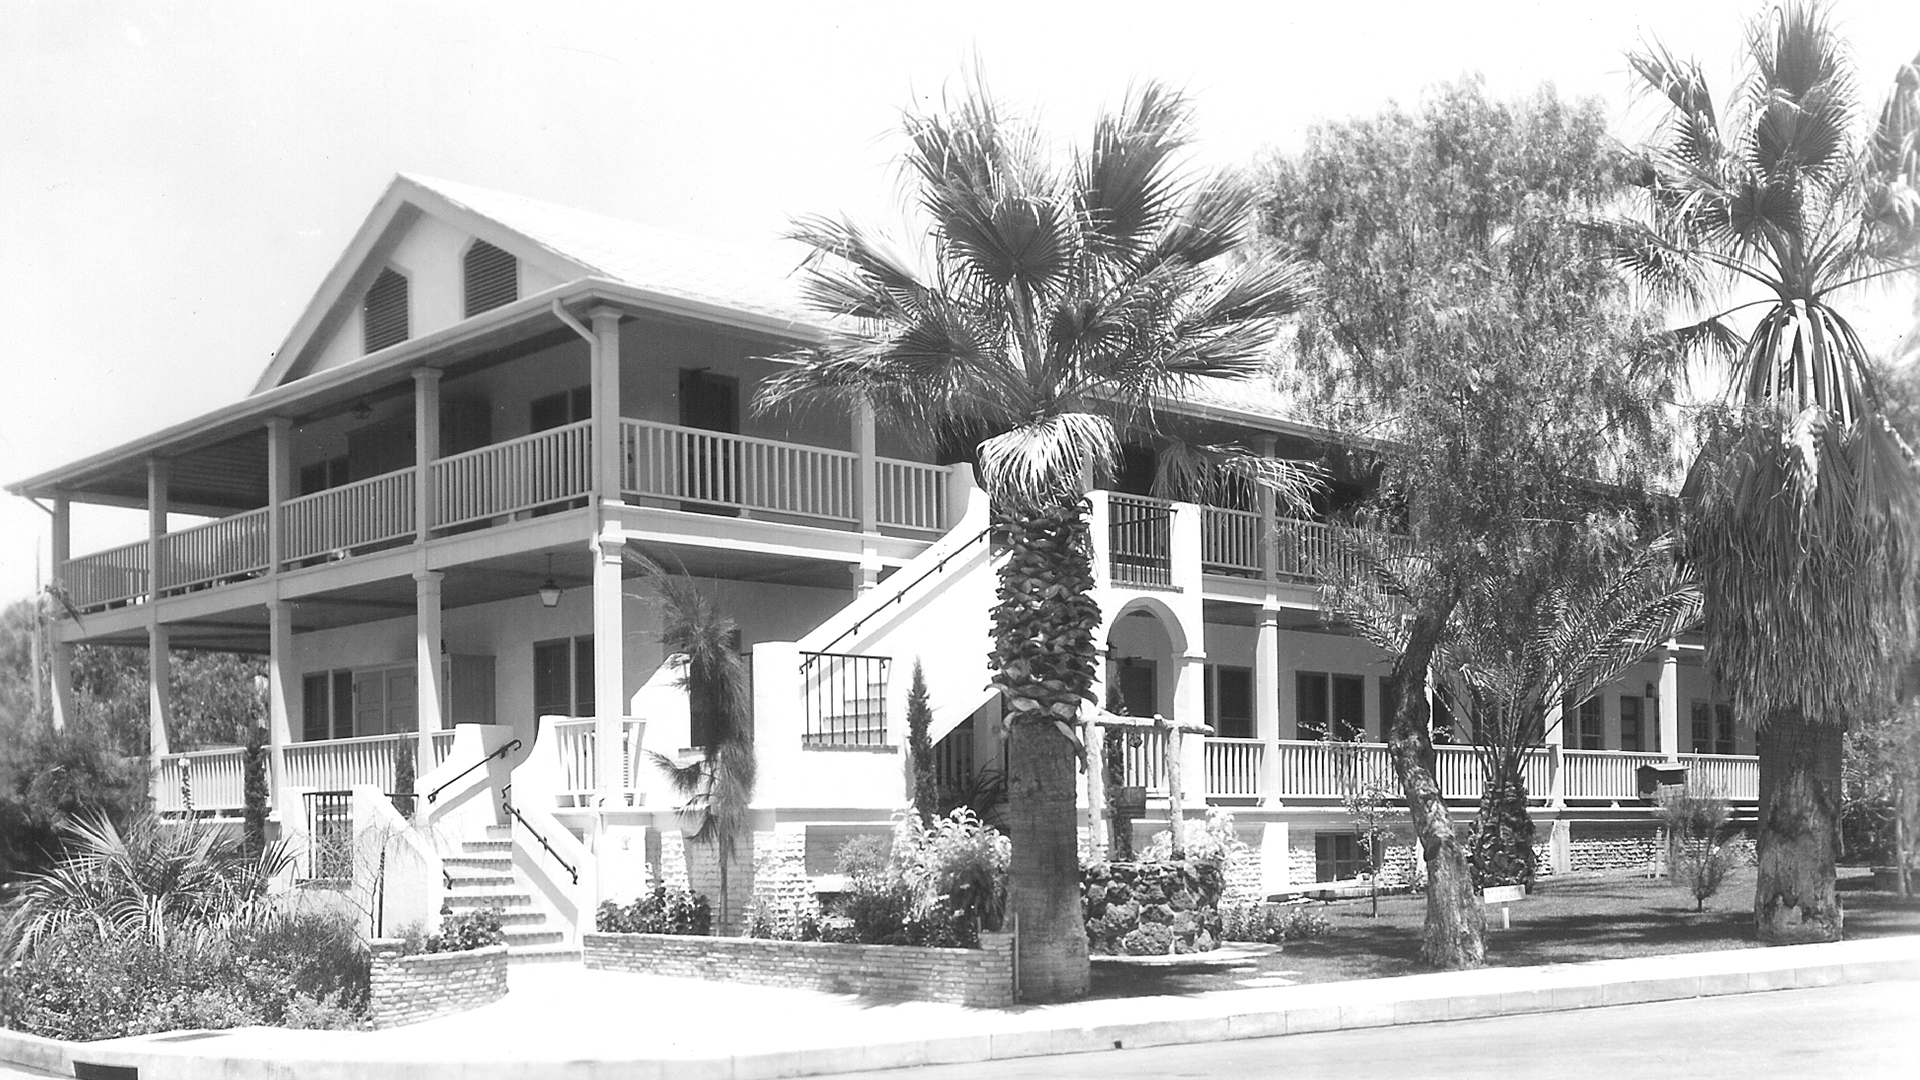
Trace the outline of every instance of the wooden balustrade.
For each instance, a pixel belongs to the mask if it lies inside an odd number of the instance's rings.
[[[1679,754],[1679,761],[1688,767],[1688,789],[1697,793],[1717,795],[1730,800],[1749,801],[1758,799],[1758,762],[1756,757],[1740,756],[1692,754]]]
[[[164,593],[184,590],[260,573],[269,567],[269,508],[260,508],[160,536],[160,589]]]
[[[1614,751],[1587,751],[1570,749],[1563,751],[1564,787],[1565,797],[1571,799],[1637,800],[1640,796],[1637,769],[1642,765],[1663,763],[1669,761],[1663,754]]]
[[[149,591],[148,563],[150,545],[144,540],[67,560],[59,569],[59,580],[69,602],[83,612],[132,601],[146,596]]]
[[[1140,588],[1167,589],[1172,588],[1171,549],[1172,505],[1166,501],[1111,492],[1108,497],[1108,555],[1111,578],[1115,585]]]
[[[226,816],[244,808],[244,748],[232,747],[165,755],[160,759],[157,789],[157,808],[164,813],[184,812],[188,807],[189,792],[194,813],[215,812]]]
[[[599,759],[596,718],[578,718],[547,721],[550,737],[554,739],[560,769],[560,788],[556,794],[567,805],[586,806],[598,791]],[[642,721],[622,720],[619,752],[621,759],[621,790],[631,792],[638,788],[637,771]]]
[[[581,421],[435,460],[432,465],[434,528],[450,527],[533,509],[563,505],[592,491],[593,483],[591,421]]]
[[[1264,573],[1266,540],[1262,515],[1258,513],[1207,506],[1202,508],[1202,560],[1204,572],[1232,576],[1259,577]]]
[[[398,747],[404,743],[417,743],[417,732],[398,733],[314,742],[289,743],[285,748],[287,782],[292,786],[321,790],[345,790],[357,785],[371,785],[384,792],[393,792]],[[434,766],[416,762],[416,776],[423,774]]]
[[[1208,738],[1204,741],[1205,793],[1210,797],[1233,798],[1257,798],[1261,793],[1260,777],[1264,754],[1264,744],[1258,739]]]
[[[875,461],[875,489],[878,524],[925,531],[944,531],[948,526],[947,510],[950,473],[946,467],[878,457]]]
[[[1167,738],[1165,732],[1141,729],[1122,729],[1125,737],[1123,744],[1124,770],[1124,785],[1146,788],[1149,793],[1164,794],[1166,789],[1165,754]]]
[[[859,457],[854,453],[638,420],[621,421],[623,475],[621,489],[630,494],[851,523],[858,521],[854,486]]]
[[[415,535],[415,471],[404,469],[288,500],[282,506],[283,561],[293,562],[321,556],[344,557],[356,549]]]

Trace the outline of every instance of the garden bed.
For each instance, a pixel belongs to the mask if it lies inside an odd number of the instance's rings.
[[[1735,869],[1704,912],[1695,913],[1692,895],[1669,880],[1617,873],[1543,878],[1529,898],[1512,905],[1512,929],[1502,931],[1494,911],[1487,934],[1487,964],[1502,967],[1568,963],[1656,954],[1756,948],[1751,906],[1757,872],[1751,866]],[[1424,895],[1381,897],[1379,918],[1370,918],[1367,899],[1298,906],[1319,916],[1325,925],[1315,936],[1285,942],[1284,949],[1245,945],[1228,939],[1220,953],[1185,956],[1146,965],[1127,958],[1093,958],[1093,997],[1123,997],[1389,977],[1427,972],[1419,959],[1425,908]],[[1846,908],[1846,938],[1920,933],[1920,903],[1872,890],[1869,870],[1842,867],[1840,886]]]
[[[979,949],[969,949],[629,933],[592,933],[583,935],[583,961],[586,968],[736,982],[864,995],[879,998],[931,1000],[987,1007],[1007,1006],[1013,999],[1013,935],[982,932]]]
[[[507,992],[508,956],[505,944],[459,951],[426,953],[409,951],[409,943],[398,939],[380,939],[371,943],[372,962],[369,1003],[369,1019],[373,1028],[396,1027],[475,1008],[502,998]]]

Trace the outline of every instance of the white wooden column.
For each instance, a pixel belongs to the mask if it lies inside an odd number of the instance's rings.
[[[1208,719],[1205,712],[1205,652],[1196,650],[1176,658],[1178,666],[1174,691],[1174,708],[1171,718],[1177,725],[1190,729],[1207,725]],[[1208,789],[1205,767],[1205,738],[1196,732],[1180,738],[1177,752],[1185,778],[1185,801],[1188,806],[1197,805],[1204,807]]]
[[[276,805],[286,787],[285,748],[290,741],[298,710],[305,704],[294,694],[299,674],[293,668],[293,626],[291,602],[276,598],[267,603],[269,630],[268,676],[268,736],[271,801]]]
[[[878,489],[875,416],[871,404],[863,400],[856,405],[852,422],[852,442],[857,456],[855,463],[855,492],[856,512],[863,539],[861,561],[852,568],[857,590],[863,593],[876,586],[880,568],[874,539],[878,533]]]
[[[160,773],[160,758],[169,752],[168,732],[170,716],[170,652],[168,632],[158,619],[158,604],[165,565],[164,546],[168,523],[169,473],[167,461],[151,457],[148,462],[148,498],[149,518],[148,565],[149,729],[151,772],[156,797]]]
[[[61,640],[57,629],[51,629],[49,655],[51,694],[51,717],[54,730],[63,730],[73,714],[72,678],[72,645]],[[65,596],[65,565],[71,557],[71,503],[66,495],[56,495],[53,500],[51,551],[51,577],[56,595]],[[51,626],[56,627],[65,610],[54,610]]]
[[[1262,763],[1259,777],[1261,805],[1273,806],[1280,803],[1279,779],[1281,730],[1280,699],[1279,612],[1276,607],[1264,607],[1259,613],[1255,639],[1254,702],[1256,734],[1262,743]]]
[[[414,435],[415,451],[415,501],[416,541],[423,544],[430,539],[433,527],[433,513],[436,497],[432,480],[432,462],[438,457],[440,441],[440,370],[431,368],[420,368],[413,372],[415,387],[414,397],[415,415]]]
[[[1271,585],[1277,578],[1278,508],[1279,493],[1264,487],[1255,487],[1255,495],[1261,517],[1259,550],[1262,568],[1262,578],[1269,583],[1269,604],[1275,603]],[[1256,446],[1259,456],[1270,459],[1276,456],[1277,440],[1271,435],[1259,437]]]
[[[441,729],[445,697],[443,655],[442,614],[442,585],[444,573],[420,568],[413,573],[416,586],[416,674],[418,747],[416,757],[416,776],[425,775],[432,767],[432,733]]]
[[[1565,764],[1564,753],[1566,730],[1566,720],[1562,703],[1554,702],[1549,705],[1544,720],[1544,742],[1548,757],[1548,791],[1546,795],[1548,807],[1563,808],[1565,804]]]
[[[1658,690],[1658,708],[1657,727],[1659,743],[1658,748],[1669,761],[1677,761],[1682,749],[1680,739],[1680,700],[1678,676],[1678,641],[1670,638],[1662,651],[1661,668]]]
[[[590,382],[594,489],[598,505],[622,505],[622,480],[623,462],[620,421],[621,377],[620,362],[621,340],[620,327],[621,313],[618,309],[602,306],[587,312],[593,335],[590,349]]]
[[[611,525],[592,543],[593,571],[594,682],[599,806],[609,809],[621,803],[622,734],[621,723],[626,713],[623,594],[622,583],[624,540]]]
[[[266,421],[268,440],[268,575],[278,575],[284,567],[285,538],[282,506],[291,495],[292,476],[291,439],[292,420],[274,416]]]

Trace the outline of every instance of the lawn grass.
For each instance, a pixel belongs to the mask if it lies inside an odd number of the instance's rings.
[[[1671,881],[1621,873],[1544,878],[1528,898],[1512,906],[1512,929],[1501,931],[1497,906],[1488,911],[1487,958],[1489,966],[1527,966],[1657,954],[1755,947],[1752,907],[1756,870],[1737,868],[1703,912],[1695,913],[1693,897]],[[1283,950],[1229,944],[1221,955],[1143,964],[1116,958],[1094,959],[1092,996],[1129,996],[1387,977],[1424,972],[1418,957],[1424,916],[1424,895],[1381,897],[1377,919],[1364,899],[1314,905],[1332,927],[1326,936],[1288,943]],[[1873,890],[1866,869],[1842,868],[1841,883],[1848,938],[1920,933],[1920,903]]]

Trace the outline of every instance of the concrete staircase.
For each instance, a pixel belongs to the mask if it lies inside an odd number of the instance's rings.
[[[451,882],[446,901],[454,914],[493,907],[500,913],[511,963],[579,960],[579,947],[567,944],[568,933],[555,916],[536,900],[533,888],[512,864],[512,834],[509,826],[489,825],[484,839],[463,841],[461,854],[444,857],[443,866]]]

